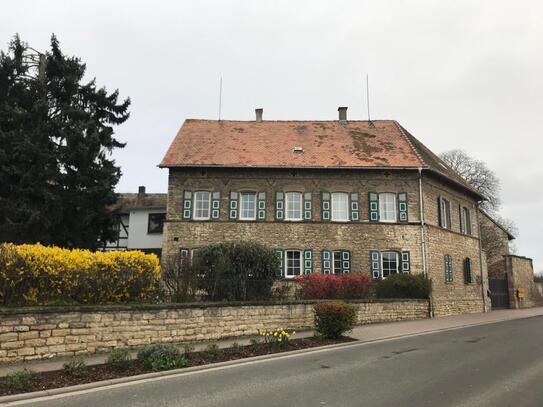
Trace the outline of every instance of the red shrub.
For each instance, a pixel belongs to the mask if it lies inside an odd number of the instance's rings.
[[[299,276],[294,280],[300,285],[301,289],[302,298],[307,299],[358,299],[367,297],[371,283],[371,279],[367,275],[357,274],[326,275],[317,273],[313,273],[305,276]]]

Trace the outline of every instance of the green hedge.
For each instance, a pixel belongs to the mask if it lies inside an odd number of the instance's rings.
[[[277,272],[279,265],[277,257],[274,250],[253,242],[243,242],[237,243],[229,242],[227,243],[215,244],[199,249],[195,263],[199,278],[199,288],[204,290],[206,299],[213,301],[236,301],[265,300],[272,297],[272,286],[277,277]]]
[[[383,280],[379,280],[375,285],[377,298],[411,298],[426,299],[430,297],[432,289],[431,280],[427,278],[424,274],[412,274],[402,273],[392,275]]]

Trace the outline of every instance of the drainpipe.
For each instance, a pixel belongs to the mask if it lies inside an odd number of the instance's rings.
[[[418,167],[419,177],[419,206],[420,212],[421,236],[421,246],[423,269],[423,274],[428,278],[427,264],[426,251],[426,241],[425,228],[424,209],[424,205],[422,183],[422,168]],[[433,302],[432,295],[430,295],[429,302],[429,314],[433,319]]]
[[[477,209],[476,213],[478,225],[478,233],[479,247],[480,267],[481,287],[481,291],[483,307],[483,312],[487,312],[486,307],[486,294],[484,288],[484,282],[483,263],[483,259],[482,236],[481,231],[480,212],[480,200],[477,204]]]

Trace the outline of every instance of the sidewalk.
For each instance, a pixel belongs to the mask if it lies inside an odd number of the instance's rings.
[[[365,325],[357,327],[348,335],[363,342],[429,332],[432,332],[469,326],[493,323],[502,321],[526,318],[537,316],[543,316],[543,307],[518,310],[499,310],[486,313],[468,314],[420,320]],[[58,358],[51,360],[40,360],[0,366],[0,378],[11,372],[27,368],[37,372],[57,370],[62,369],[63,363],[72,358]],[[249,338],[224,339],[214,342],[221,348],[228,348],[235,342],[241,345],[251,344]],[[82,357],[88,365],[103,364],[107,358],[107,353]],[[295,339],[313,336],[313,331],[296,332]],[[210,342],[194,344],[196,350],[203,350]],[[136,355],[137,351],[131,351],[132,357]]]

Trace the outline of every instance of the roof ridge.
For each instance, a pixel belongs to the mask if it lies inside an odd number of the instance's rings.
[[[423,159],[419,152],[415,147],[405,132],[402,126],[395,120],[393,120],[394,124],[396,125],[399,130],[401,134],[407,142],[423,166],[429,167],[429,166]]]
[[[269,123],[285,123],[308,122],[319,122],[336,123],[339,121],[336,119],[329,119],[327,120],[323,119],[319,120],[313,119],[287,120],[269,120],[263,119],[262,122],[257,122],[254,120],[233,120],[223,119],[219,120],[215,119],[186,118],[185,121],[197,121],[214,122],[221,123],[219,122],[242,123],[256,123],[260,124],[268,122]],[[395,122],[395,119],[383,119],[361,120],[353,120],[349,119],[342,123],[342,124],[351,122],[356,123],[361,123],[384,122]]]

